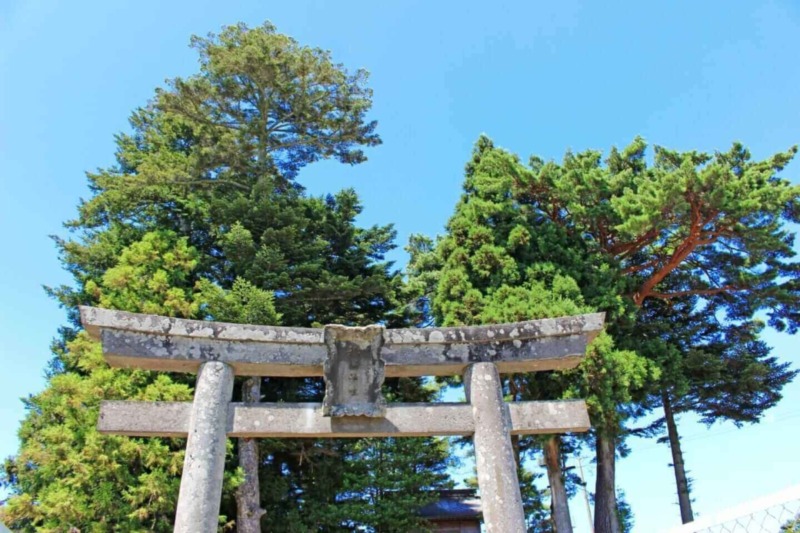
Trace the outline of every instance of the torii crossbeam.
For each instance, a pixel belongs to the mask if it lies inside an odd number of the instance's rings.
[[[577,365],[590,342],[603,327],[602,313],[497,325],[453,328],[385,329],[381,326],[349,327],[334,325],[318,329],[248,325],[179,319],[83,307],[80,314],[87,333],[102,342],[104,356],[111,366],[166,371],[199,373],[193,402],[102,402],[98,427],[101,432],[134,436],[188,437],[175,524],[175,532],[214,532],[217,528],[227,437],[310,437],[317,438],[473,435],[485,526],[489,532],[513,533],[526,531],[511,439],[512,434],[558,433],[588,430],[589,420],[583,400],[504,403],[499,373],[566,369]],[[233,376],[324,376],[326,387],[324,403],[232,404]],[[456,375],[463,374],[469,403],[386,404],[380,390],[386,376]]]

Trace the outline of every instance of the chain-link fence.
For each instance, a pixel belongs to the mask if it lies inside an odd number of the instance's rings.
[[[695,521],[673,529],[668,533],[800,533],[800,485],[783,489],[779,492],[744,503],[715,514],[702,517]]]

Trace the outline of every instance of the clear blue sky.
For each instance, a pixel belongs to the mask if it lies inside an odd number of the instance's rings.
[[[60,224],[74,215],[79,197],[88,195],[83,172],[113,163],[113,134],[126,129],[130,110],[145,103],[164,79],[196,71],[196,54],[187,47],[190,34],[204,34],[240,20],[254,26],[267,19],[303,43],[330,49],[338,62],[371,70],[375,114],[385,144],[369,152],[369,162],[354,168],[325,163],[303,172],[299,179],[315,194],[353,185],[365,203],[362,224],[395,222],[401,246],[411,233],[440,233],[460,192],[463,166],[478,135],[486,131],[497,143],[526,157],[531,153],[558,159],[568,147],[577,150],[624,145],[639,133],[652,142],[678,149],[724,150],[734,140],[742,140],[759,158],[800,142],[800,61],[800,6],[795,1],[617,2],[490,2],[221,1],[106,1],[6,0],[0,4],[0,226],[4,250],[0,278],[0,457],[15,453],[18,422],[24,413],[19,398],[42,388],[49,344],[65,314],[42,293],[41,285],[67,282],[48,234],[65,234]],[[785,400],[758,425],[731,432],[727,426],[703,427],[682,419],[687,463],[695,480],[696,509],[701,514],[800,482],[800,383],[787,387]],[[656,531],[679,522],[668,448],[649,441],[633,444],[633,454],[619,463],[619,481],[636,513],[637,531]],[[780,357],[798,366],[797,340],[772,334],[769,339]],[[797,183],[800,163],[793,163],[785,174]],[[573,516],[585,515],[576,499]]]

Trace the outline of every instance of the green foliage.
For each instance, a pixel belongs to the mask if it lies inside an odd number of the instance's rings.
[[[141,241],[135,242],[123,250],[116,265],[108,269],[102,277],[101,287],[93,280],[88,280],[84,289],[95,298],[100,306],[106,308],[170,316],[195,317],[200,309],[193,300],[191,288],[191,275],[197,264],[197,252],[189,246],[186,238],[180,238],[172,231],[153,231],[145,234]]]
[[[477,142],[471,161],[467,164],[464,191],[447,226],[447,233],[436,244],[417,236],[412,243],[411,278],[409,285],[419,296],[430,295],[430,308],[437,324],[451,325],[495,323],[580,314],[600,310],[621,316],[632,308],[615,289],[625,282],[615,279],[603,260],[595,261],[582,243],[552,225],[542,224],[537,214],[526,208],[515,195],[515,184],[532,180],[532,172],[515,156],[495,147],[488,138],[483,137]],[[619,414],[618,405],[632,401],[631,391],[641,387],[658,371],[633,352],[615,349],[610,337],[602,334],[590,348],[587,358],[576,371],[560,375],[541,374],[515,378],[509,383],[524,399],[553,399],[565,395],[587,398],[594,420],[607,419],[613,427]]]
[[[800,533],[800,516],[795,516],[795,517],[782,525],[780,529],[780,533]]]
[[[654,389],[653,403],[661,404],[666,397],[675,413],[692,411],[698,414],[702,422],[710,425],[719,420],[729,420],[737,424],[757,422],[765,411],[781,400],[781,390],[797,373],[773,356],[770,347],[759,338],[765,324],[756,319],[741,322],[725,321],[711,313],[693,296],[667,302],[660,300],[645,302],[636,325],[640,341],[638,350],[644,355],[658,364],[662,371],[661,379]],[[664,419],[656,421],[648,430],[661,429]]]
[[[447,441],[442,439],[403,438],[398,439],[320,440],[305,439],[300,441],[266,439],[260,442],[263,456],[268,457],[265,467],[267,475],[262,477],[262,503],[267,511],[261,526],[272,531],[351,531],[356,530],[398,532],[424,530],[426,525],[416,514],[417,510],[438,497],[434,489],[452,487],[445,469],[449,465]],[[418,379],[401,378],[387,381],[383,391],[388,401],[431,402],[439,392],[436,388],[424,387]]]
[[[617,512],[621,533],[630,533],[633,531],[635,523],[635,519],[633,511],[626,499],[624,491],[618,489],[617,494]]]
[[[536,480],[542,476],[542,474],[536,474],[524,468],[518,468],[518,477],[520,484],[520,490],[526,522],[526,530],[530,533],[555,533],[555,529],[550,515],[550,509],[545,503],[549,489],[542,490],[537,487]]]
[[[447,442],[443,439],[436,440],[413,438],[396,439],[362,439],[350,450],[346,459],[351,466],[344,475],[343,492],[337,499],[337,504],[333,509],[333,523],[343,525],[348,531],[367,525],[372,531],[403,532],[420,530],[424,525],[414,511],[439,498],[433,489],[442,487],[442,480],[446,478],[446,464],[437,460],[419,461],[419,450],[421,446],[436,446],[441,457],[447,454]],[[369,479],[368,488],[364,491],[365,479]]]
[[[258,288],[251,283],[238,277],[228,292],[205,279],[199,280],[196,286],[199,292],[198,298],[204,312],[210,319],[225,322],[271,325],[279,323],[281,317],[275,310],[273,294]]]
[[[308,198],[293,190],[278,194],[266,187],[267,183],[255,187],[250,195],[237,197],[214,210],[226,229],[219,233],[218,245],[226,260],[216,265],[220,270],[216,276],[222,285],[239,276],[276,293],[276,307],[283,317],[283,323],[302,326],[339,322],[355,325],[383,320],[394,320],[390,312],[396,305],[396,294],[401,280],[383,260],[383,255],[393,247],[394,230],[389,226],[360,228],[355,225],[355,219],[362,209],[354,191],[347,190],[322,198]]]
[[[695,152],[678,153],[656,146],[654,164],[648,168],[645,158],[646,143],[639,137],[620,153],[613,148],[604,166],[599,152],[567,153],[562,164],[535,165],[514,184],[514,197],[545,222],[579,238],[588,249],[596,252],[632,281],[628,292],[622,292],[639,306],[649,298],[670,299],[700,294],[735,320],[747,319],[760,309],[769,312],[771,325],[780,329],[796,327],[797,285],[790,280],[797,277],[799,266],[789,260],[796,254],[792,248],[793,236],[784,223],[799,220],[800,188],[777,175],[798,151],[794,148],[761,161],[752,161],[749,151],[736,142],[729,151],[712,155]]]
[[[779,400],[782,387],[797,374],[770,356],[768,347],[756,337],[761,327],[753,318],[759,311],[767,314],[770,326],[795,332],[798,326],[797,306],[800,266],[794,261],[793,238],[785,223],[797,222],[800,188],[777,175],[798,151],[794,148],[757,162],[742,145],[735,143],[729,151],[712,155],[695,152],[678,153],[656,146],[653,165],[647,166],[645,140],[638,138],[621,152],[613,148],[604,165],[599,152],[567,153],[561,165],[532,158],[529,174],[519,173],[512,195],[540,224],[577,239],[590,264],[603,265],[607,282],[598,285],[576,276],[588,300],[608,312],[608,328],[620,347],[634,350],[659,369],[659,379],[652,379],[627,412],[636,415],[658,405],[665,406],[665,415],[688,410],[699,412],[707,424],[726,417],[738,423],[757,420],[763,412]],[[608,288],[607,296],[586,291],[594,286]],[[650,434],[663,424],[663,418],[641,433]],[[612,303],[621,298],[627,312]]]
[[[331,157],[352,165],[366,159],[360,147],[379,144],[374,123],[365,119],[372,101],[363,70],[350,74],[324,51],[304,47],[267,25],[251,30],[242,25],[225,28],[219,35],[192,40],[202,59],[198,75],[172,81],[147,107],[133,111],[130,132],[117,135],[117,165],[88,175],[92,196],[79,206],[78,217],[66,225],[73,231],[71,239],[56,239],[63,263],[75,280],[74,286],[49,289],[69,311],[73,326],[62,331],[46,391],[29,399],[19,456],[6,462],[3,482],[13,493],[2,515],[13,528],[62,531],[72,526],[88,530],[170,530],[184,445],[181,441],[100,436],[94,430],[100,399],[189,400],[193,378],[108,369],[94,344],[79,332],[76,305],[83,304],[190,318],[298,326],[338,323],[357,325],[379,322],[392,326],[408,323],[405,311],[397,311],[402,279],[383,255],[394,247],[392,226],[357,227],[355,220],[362,208],[353,190],[320,197],[309,197],[295,180],[303,165]],[[339,508],[345,500],[367,529],[402,530],[406,520],[425,497],[414,491],[448,484],[442,471],[447,451],[431,440],[415,439],[401,442],[281,440],[262,440],[262,502],[268,511],[261,524],[272,531],[310,531],[325,523],[332,530],[346,529]],[[322,381],[267,378],[262,389],[266,401],[321,401]],[[371,509],[374,476],[359,466],[379,452],[392,464],[420,472],[406,480],[393,476],[379,489],[394,499]],[[234,488],[241,478],[230,455],[222,504],[222,528],[235,525]],[[409,379],[386,383],[394,398],[430,399],[435,392]],[[59,415],[55,407],[74,404],[81,406]]]
[[[214,141],[204,147],[199,155],[210,163],[218,162],[222,170],[216,179],[239,178],[242,172],[254,170],[275,173],[287,178],[293,178],[301,167],[316,160],[334,157],[345,163],[354,164],[367,160],[357,145],[373,146],[381,142],[375,131],[376,122],[366,122],[366,115],[371,107],[372,91],[366,87],[367,72],[362,69],[351,75],[340,65],[332,62],[329,52],[300,45],[293,38],[277,33],[273,25],[266,23],[253,31],[243,24],[227,27],[218,35],[211,34],[207,38],[193,37],[192,45],[200,55],[200,74],[185,80],[177,79],[170,84],[170,90],[160,91],[160,105],[183,116],[202,117],[203,135]]]
[[[793,237],[784,223],[797,221],[800,189],[776,174],[793,158],[796,147],[761,161],[752,161],[748,151],[737,143],[727,152],[711,155],[694,152],[679,153],[656,146],[653,166],[648,166],[645,156],[647,145],[640,137],[622,151],[613,148],[605,164],[599,151],[568,152],[561,164],[532,157],[526,167],[514,155],[494,147],[488,138],[480,137],[466,171],[465,192],[434,254],[431,243],[411,256],[416,294],[433,294],[430,308],[437,321],[444,324],[538,316],[531,294],[543,289],[532,284],[545,282],[545,290],[557,291],[567,278],[578,287],[584,309],[606,311],[608,327],[618,345],[644,355],[660,372],[634,364],[635,355],[619,353],[618,364],[605,360],[617,372],[632,372],[633,379],[616,378],[620,387],[601,387],[616,402],[630,402],[623,389],[644,385],[643,376],[674,390],[676,397],[693,391],[684,407],[706,413],[707,421],[720,417],[751,421],[780,398],[779,390],[795,374],[769,356],[769,350],[756,338],[761,327],[752,317],[763,310],[774,328],[793,330],[797,328],[798,264],[794,262]],[[563,306],[563,301],[579,302],[572,294],[544,304],[565,315],[578,311]],[[736,370],[727,376],[717,371],[724,367]],[[424,281],[415,270],[428,270]]]
[[[26,400],[29,414],[18,433],[24,444],[17,458],[6,460],[5,471],[14,493],[2,511],[2,521],[22,531],[63,531],[71,526],[86,531],[170,531],[183,457],[181,441],[160,439],[136,439],[98,434],[95,428],[100,400],[125,398],[145,400],[181,401],[191,399],[191,392],[185,385],[175,384],[166,376],[155,377],[143,372],[117,372],[109,370],[103,362],[98,345],[82,334],[69,344],[70,356],[80,360],[85,375],[69,372],[54,376],[45,391]]]
[[[436,324],[445,326],[508,322],[585,313],[602,310],[615,317],[629,316],[634,306],[617,290],[628,281],[616,276],[610,264],[574,235],[554,225],[543,223],[539,214],[525,206],[515,194],[517,184],[532,181],[534,172],[515,156],[495,147],[487,137],[481,137],[476,144],[471,161],[467,164],[464,191],[447,226],[447,233],[436,242],[417,236],[411,241],[408,291],[418,298],[417,312],[430,312]],[[616,349],[611,337],[603,332],[592,344],[579,368],[569,372],[516,375],[504,379],[509,397],[516,400],[535,400],[579,397],[586,399],[594,425],[600,431],[614,434],[627,410],[619,408],[634,401],[634,393],[643,389],[647,380],[657,376],[658,369],[633,351]],[[520,478],[523,493],[530,495],[527,516],[533,530],[546,530],[542,517],[541,500],[531,475],[521,471]],[[522,459],[538,451],[539,445],[535,438],[515,438],[515,447]]]
[[[567,376],[578,379],[572,379],[565,394],[566,398],[581,398],[585,399],[597,431],[609,433],[615,435],[618,428],[630,411],[619,408],[635,401],[641,391],[645,390],[648,380],[659,377],[659,369],[634,351],[615,349],[611,337],[602,333],[589,347],[585,360],[574,371],[568,372]]]
[[[99,344],[81,331],[56,354],[63,371],[51,376],[46,390],[26,400],[28,414],[18,434],[23,444],[18,456],[5,462],[5,482],[14,493],[2,512],[3,519],[13,527],[28,531],[60,531],[72,527],[89,531],[170,531],[183,458],[183,441],[179,439],[137,439],[99,434],[96,429],[100,401],[123,399],[155,401],[189,401],[193,390],[185,383],[177,382],[167,375],[135,370],[113,370],[103,360]],[[143,240],[123,249],[118,263],[88,289],[102,302],[112,302],[129,311],[143,311],[183,316],[182,311],[197,308],[186,285],[193,266],[193,250],[179,243],[173,233],[148,233]],[[154,254],[170,256],[154,261]],[[183,282],[183,286],[170,284],[170,280]]]
[[[795,332],[799,324],[796,304],[800,291],[800,265],[794,261],[793,235],[786,226],[800,218],[800,189],[778,175],[796,153],[796,147],[757,162],[741,144],[714,155],[693,152],[679,153],[656,146],[653,165],[647,165],[645,140],[637,138],[623,150],[612,149],[605,163],[599,151],[567,152],[561,164],[531,157],[527,165],[483,136],[477,142],[465,173],[464,192],[447,227],[447,234],[435,242],[416,235],[410,244],[409,291],[417,300],[416,313],[429,313],[437,324],[448,325],[518,320],[591,311],[605,311],[608,335],[600,335],[577,370],[554,376],[515,376],[508,380],[510,396],[532,398],[561,396],[586,398],[599,437],[616,439],[625,418],[643,413],[661,401],[663,393],[679,399],[677,410],[697,410],[708,424],[720,418],[751,422],[780,399],[780,389],[796,374],[777,361],[757,336],[761,327],[753,315],[766,312],[770,326]]]
[[[432,320],[430,296],[435,292],[441,269],[441,259],[435,252],[436,244],[429,238],[422,235],[410,235],[408,246],[404,247],[410,258],[406,268],[406,282],[403,286],[401,297],[406,304],[406,310],[410,318],[421,326],[430,325]]]
[[[170,531],[176,502],[185,445],[182,439],[136,439],[100,434],[95,430],[101,400],[191,401],[192,393],[190,378],[149,372],[110,369],[104,360],[99,345],[82,332],[65,344],[65,351],[57,353],[61,367],[68,370],[51,376],[45,391],[28,399],[26,403],[29,413],[19,433],[23,446],[19,455],[5,463],[7,484],[17,495],[11,498],[3,513],[6,520],[25,530],[61,531],[65,525],[90,531],[129,530]],[[271,295],[239,279],[230,291],[225,291],[203,279],[192,285],[195,274],[197,252],[169,230],[145,233],[142,240],[122,249],[116,265],[108,269],[100,280],[86,282],[86,289],[102,307],[190,318],[206,313],[231,320],[254,317],[271,324],[277,320]],[[225,477],[226,492],[230,494],[239,481],[239,473],[230,470]]]

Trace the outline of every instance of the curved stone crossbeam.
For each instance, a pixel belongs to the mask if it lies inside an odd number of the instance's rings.
[[[206,361],[220,361],[232,366],[237,375],[301,377],[323,375],[323,366],[328,356],[323,329],[263,326],[180,319],[81,306],[81,318],[86,331],[94,338],[102,341],[105,359],[113,366],[165,371],[194,372]],[[461,374],[467,365],[477,362],[494,362],[501,373],[538,371],[571,368],[578,364],[588,344],[602,329],[604,314],[598,313],[497,325],[444,328],[384,329],[381,351],[386,377]]]

